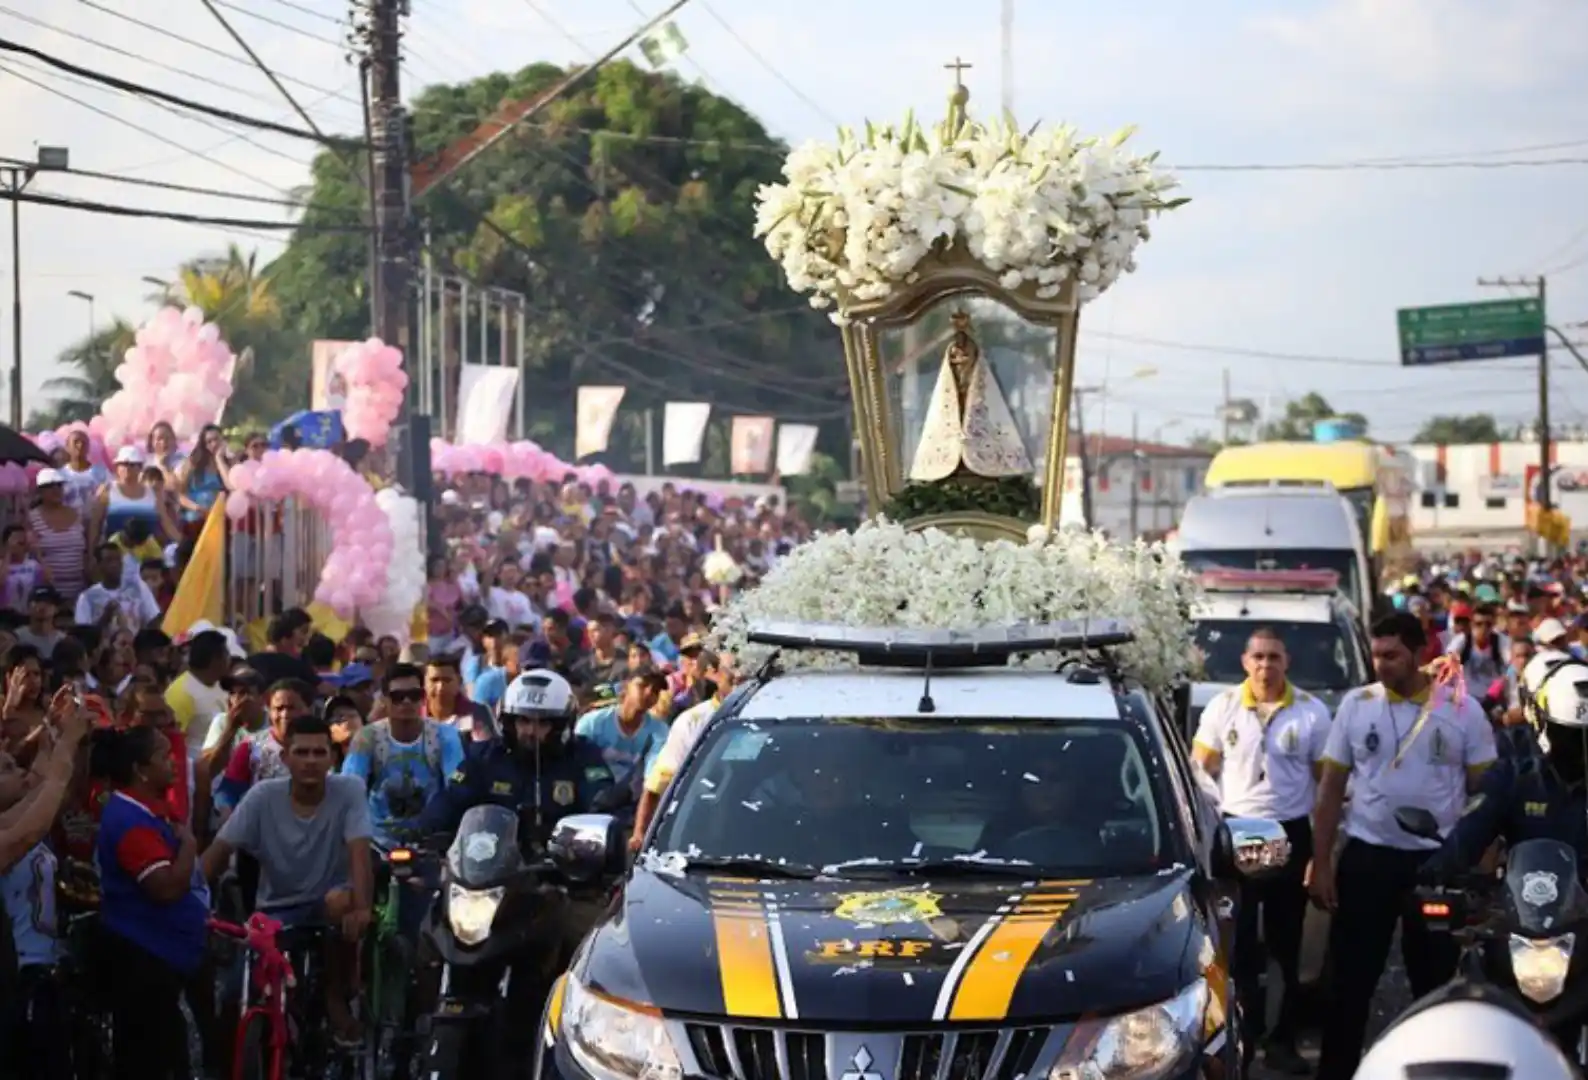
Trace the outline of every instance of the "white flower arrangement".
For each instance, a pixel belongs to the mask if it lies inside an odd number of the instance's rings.
[[[1055,297],[1072,277],[1081,303],[1096,298],[1122,274],[1133,270],[1136,245],[1150,237],[1150,219],[1188,200],[1165,198],[1179,184],[1170,173],[1157,167],[1156,155],[1138,156],[1125,149],[1130,128],[1107,138],[1082,138],[1069,126],[1023,132],[1011,123],[948,122],[928,131],[909,118],[900,128],[867,126],[863,140],[846,128],[835,143],[808,142],[790,152],[783,169],[787,183],[764,185],[758,192],[755,232],[784,270],[789,285],[818,308],[836,307],[834,322],[844,323],[843,302],[879,300],[914,278],[921,261],[935,251],[945,254],[958,243],[1011,290],[1031,285],[1039,298]]]
[[[726,552],[719,549],[707,554],[702,565],[703,576],[708,583],[714,586],[734,586],[742,579],[743,573],[736,561]]]
[[[735,596],[716,616],[713,633],[720,646],[740,655],[742,665],[759,663],[769,650],[745,643],[750,623],[779,620],[843,623],[851,626],[967,629],[1092,617],[1124,620],[1133,626],[1136,640],[1115,650],[1122,670],[1153,689],[1165,689],[1196,672],[1190,611],[1200,595],[1196,582],[1174,553],[1157,544],[1114,545],[1098,534],[1075,530],[1033,534],[1025,545],[1003,540],[987,543],[934,529],[913,532],[896,523],[877,519],[852,532],[830,534],[795,548],[755,588]],[[806,653],[789,655],[801,667],[853,667],[853,657]],[[1024,661],[1051,664],[1051,656]]]

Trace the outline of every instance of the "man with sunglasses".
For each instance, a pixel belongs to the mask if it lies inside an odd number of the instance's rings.
[[[422,669],[412,664],[396,664],[387,673],[382,684],[388,716],[365,726],[354,739],[341,770],[344,775],[357,776],[365,782],[377,846],[387,850],[412,832],[426,806],[464,764],[464,748],[457,728],[422,715],[425,695]]]

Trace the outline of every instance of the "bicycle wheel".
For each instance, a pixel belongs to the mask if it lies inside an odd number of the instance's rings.
[[[237,1052],[235,1080],[271,1080],[271,1027],[265,1016],[256,1015],[249,1018],[244,1028]]]

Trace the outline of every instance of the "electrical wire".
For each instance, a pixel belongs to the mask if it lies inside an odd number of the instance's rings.
[[[363,148],[361,140],[332,139],[320,133],[246,115],[149,87],[77,65],[28,46],[0,38],[0,51],[23,55],[63,72],[127,93],[158,101],[237,124],[328,145],[335,143]]]
[[[762,67],[777,79],[801,101],[818,114],[835,126],[841,126],[841,122],[830,112],[816,101],[785,75],[732,27],[715,9],[708,0],[702,0],[701,5],[706,12],[731,37]]]
[[[217,5],[255,20],[285,31],[297,36],[344,51],[348,46],[346,42],[340,42],[311,32],[290,24],[250,10],[225,0],[213,0]]]
[[[279,198],[241,193],[222,189],[147,179],[107,172],[74,168],[51,170],[57,174],[123,184],[151,189],[198,195],[213,198],[284,207],[299,210],[307,209],[311,204],[309,200],[300,198]],[[0,157],[0,164],[27,165],[31,163],[18,159]],[[332,212],[343,212],[338,209]]]
[[[295,2],[295,0],[271,0],[276,4],[322,21],[327,22],[335,26],[344,27],[347,21],[317,10],[305,4]]]
[[[188,224],[225,226],[234,228],[275,231],[336,232],[367,232],[367,225],[305,225],[299,222],[233,218],[191,214],[140,207],[130,207],[87,200],[72,199],[40,193],[24,191],[16,192],[0,189],[0,201],[15,201],[117,216],[171,221]]]
[[[47,92],[60,97],[169,146],[182,151],[187,155],[203,160],[251,182],[278,192],[281,190],[247,171],[234,166],[205,152],[187,147],[175,140],[35,79],[0,63],[0,72],[19,79]],[[270,148],[251,143],[265,150],[280,153]],[[288,156],[295,164],[304,164]]]
[[[249,60],[203,42],[179,34],[159,26],[123,13],[94,0],[78,0],[79,3],[123,21],[178,42],[188,45],[231,62],[247,67],[254,67]],[[339,99],[350,105],[357,105],[356,101],[350,97],[291,76],[281,75],[282,81],[294,84],[308,90]]]

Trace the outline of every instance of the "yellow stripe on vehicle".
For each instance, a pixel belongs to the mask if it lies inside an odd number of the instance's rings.
[[[1051,893],[1031,895],[1015,906],[983,941],[960,979],[948,1018],[953,1021],[996,1021],[1006,1018],[1015,991],[1028,964],[1046,936],[1072,904],[1074,893],[1061,902]],[[1081,882],[1043,883],[1048,888],[1058,885],[1085,884]]]
[[[728,1017],[779,1019],[782,1014],[768,921],[764,909],[757,907],[754,911],[713,910],[713,918],[724,1009]]]
[[[547,1018],[548,1027],[550,1034],[556,1035],[560,1027],[566,988],[567,975],[565,973],[556,980],[548,1003]]]

